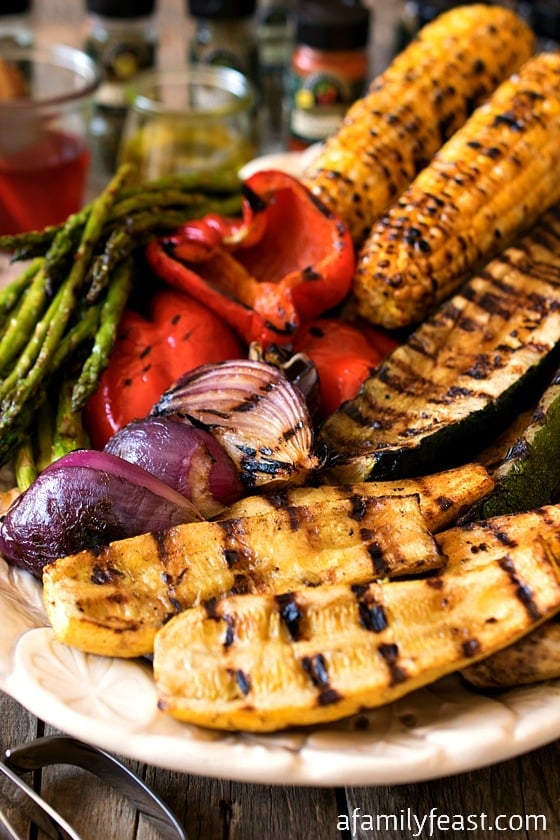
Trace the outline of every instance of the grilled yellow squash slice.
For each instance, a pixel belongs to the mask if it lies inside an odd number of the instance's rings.
[[[154,669],[160,708],[180,720],[212,728],[270,731],[290,726],[328,722],[391,701],[494,652],[522,636],[560,610],[560,507],[493,520],[449,531],[437,538],[450,560],[441,573],[417,579],[353,586],[335,585],[301,589],[283,594],[234,595],[189,609],[170,620],[155,638]]]
[[[212,522],[196,522],[116,542],[97,552],[86,551],[59,559],[43,568],[44,604],[58,639],[88,652],[125,657],[151,653],[155,633],[172,615],[203,600],[219,597],[229,592],[285,591],[299,586],[341,582],[360,583],[376,577],[417,573],[442,566],[445,560],[424,521],[416,495],[377,498],[353,495],[348,498],[289,507],[261,514]]]
[[[353,484],[322,485],[317,487],[291,487],[284,490],[248,496],[235,503],[222,514],[222,518],[228,518],[266,513],[293,505],[312,505],[320,501],[331,501],[357,495],[371,497],[418,494],[420,508],[428,529],[434,532],[442,530],[457,521],[470,507],[490,494],[494,488],[494,482],[484,465],[477,463],[468,463],[461,466],[417,478],[406,478],[399,481],[366,481]]]

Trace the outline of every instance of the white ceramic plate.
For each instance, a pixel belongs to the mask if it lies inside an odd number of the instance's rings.
[[[0,687],[34,714],[63,731],[101,747],[141,761],[179,771],[264,784],[331,785],[383,785],[409,783],[469,770],[506,759],[547,743],[560,735],[560,681],[508,691],[498,696],[485,696],[469,690],[455,677],[446,678],[391,705],[335,724],[269,735],[211,732],[177,722],[159,711],[149,663],[112,659],[85,654],[58,643],[47,625],[43,611],[40,583],[27,573],[10,567],[0,558]]]
[[[330,725],[270,735],[212,732],[180,723],[158,711],[156,694],[149,663],[98,657],[82,653],[57,642],[46,622],[39,582],[25,572],[11,568],[0,557],[0,688],[43,720],[69,734],[134,759],[175,770],[248,782],[308,785],[392,785],[419,781],[469,770],[510,758],[560,737],[560,680],[488,697],[467,689],[457,677],[450,677],[386,707]],[[259,158],[244,175],[263,167],[274,166],[297,172],[302,160],[295,154],[282,159]],[[11,272],[0,255],[0,280],[5,282]]]

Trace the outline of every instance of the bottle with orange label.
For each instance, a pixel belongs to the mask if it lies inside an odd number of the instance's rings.
[[[364,93],[369,75],[369,47],[371,19],[371,11],[357,2],[337,2],[323,3],[304,0],[298,4],[295,19],[295,42],[289,74],[290,113],[289,118],[290,136],[289,145],[292,150],[302,149],[325,138],[337,130],[350,104]]]

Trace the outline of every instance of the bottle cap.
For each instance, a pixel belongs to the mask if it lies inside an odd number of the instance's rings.
[[[188,11],[192,16],[210,19],[230,19],[246,17],[253,15],[256,11],[257,5],[257,0],[187,0]]]
[[[104,17],[128,19],[146,17],[155,12],[156,0],[86,0],[86,5],[87,11]]]
[[[329,51],[342,51],[366,47],[369,39],[370,9],[362,6],[359,2],[344,2],[340,0],[329,4],[318,2],[301,2],[296,13],[296,42],[315,48]]]
[[[23,14],[31,10],[31,0],[0,0],[0,15],[14,15]]]
[[[422,2],[418,4],[418,23],[420,28],[433,20],[439,15],[452,9],[459,5],[470,5],[477,0],[465,0],[461,3],[455,2],[448,0],[428,0],[428,2]]]

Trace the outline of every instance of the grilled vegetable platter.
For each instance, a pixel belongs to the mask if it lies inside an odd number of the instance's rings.
[[[376,80],[298,177],[271,168],[242,179],[224,174],[178,176],[136,185],[129,167],[122,167],[102,194],[59,226],[0,238],[0,247],[23,267],[0,292],[0,455],[8,486],[0,528],[1,590],[8,632],[2,687],[53,724],[111,747],[115,731],[124,732],[123,752],[180,769],[262,781],[388,783],[424,778],[497,760],[558,736],[560,713],[536,722],[560,675],[560,392],[560,55],[534,52],[534,35],[522,19],[503,7],[471,4],[436,17]],[[496,724],[481,749],[466,743],[487,720]],[[320,758],[324,751],[338,759],[332,768]],[[458,750],[445,740],[456,729]]]

